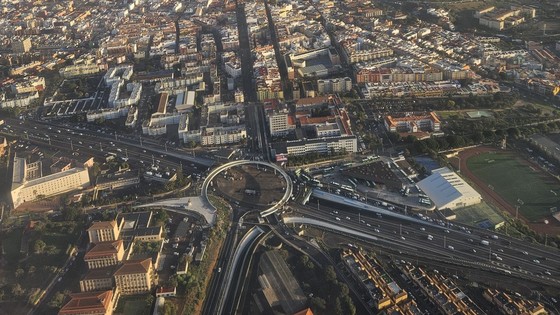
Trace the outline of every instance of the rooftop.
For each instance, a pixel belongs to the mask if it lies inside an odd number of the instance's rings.
[[[70,299],[60,310],[58,314],[60,315],[89,314],[104,314],[110,306],[111,301],[114,293],[110,290],[106,291],[98,292],[90,292],[76,293],[70,294]]]
[[[150,271],[151,262],[151,258],[147,258],[140,260],[132,260],[124,261],[123,263],[114,274],[116,276],[130,274],[144,274]]]

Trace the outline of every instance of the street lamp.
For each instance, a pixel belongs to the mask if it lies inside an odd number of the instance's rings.
[[[547,246],[547,240],[548,236],[547,232],[545,232],[545,246]],[[549,223],[549,222],[546,218],[544,221],[545,225],[548,225]]]

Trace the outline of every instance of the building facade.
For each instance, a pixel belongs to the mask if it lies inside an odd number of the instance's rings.
[[[343,78],[321,79],[317,81],[317,90],[319,94],[343,93],[350,91],[352,88],[352,80],[348,76]]]
[[[106,267],[116,265],[123,260],[124,254],[124,245],[123,240],[117,240],[115,241],[101,242],[94,244],[92,248],[85,254],[84,259],[89,269],[94,269]]]
[[[422,131],[431,131],[436,132],[440,131],[441,124],[439,119],[434,112],[431,112],[427,115],[412,115],[401,117],[386,116],[384,122],[386,130],[392,132],[410,132],[412,133]]]
[[[111,290],[105,291],[74,293],[70,294],[70,300],[59,310],[58,315],[112,315],[114,307],[118,299],[119,295]]]
[[[120,227],[115,219],[111,221],[102,221],[94,222],[91,227],[87,230],[90,242],[90,243],[94,243],[114,241],[119,238],[120,231]]]
[[[125,261],[121,267],[115,272],[114,277],[116,286],[123,295],[136,294],[148,292],[151,290],[155,282],[155,274],[154,267],[150,258],[142,260],[135,260]]]
[[[32,43],[30,38],[26,38],[21,40],[16,40],[12,42],[12,49],[13,53],[20,54],[22,54],[30,51],[32,46]]]
[[[80,288],[81,292],[87,292],[96,291],[109,290],[113,288],[113,274],[116,268],[112,267],[106,267],[108,268],[93,269],[88,272],[80,281]]]
[[[90,185],[89,174],[87,168],[81,168],[77,167],[61,172],[41,177],[28,180],[27,174],[27,163],[25,158],[14,157],[14,167],[12,181],[12,185],[11,196],[14,209],[25,202],[34,201],[41,198],[49,197],[76,190],[84,189]]]

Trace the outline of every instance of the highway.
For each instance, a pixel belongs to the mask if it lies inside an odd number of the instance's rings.
[[[216,314],[216,309],[219,303],[217,302],[223,294],[225,287],[223,284],[226,279],[225,276],[231,269],[231,265],[233,250],[237,241],[237,234],[238,220],[234,220],[228,233],[224,241],[216,262],[216,267],[212,275],[212,277],[207,289],[206,298],[203,307],[202,314]]]
[[[177,169],[181,163],[186,174],[201,173],[207,170],[209,166],[214,164],[213,160],[202,157],[196,157],[174,148],[165,144],[156,143],[152,140],[128,135],[112,135],[99,131],[62,126],[27,120],[5,119],[6,125],[0,127],[0,131],[5,135],[19,137],[40,147],[51,147],[51,150],[58,150],[77,157],[91,156],[103,159],[109,152],[129,160],[129,163],[149,167],[153,163],[164,168]]]
[[[409,222],[386,216],[379,217],[366,211],[360,211],[346,207],[322,204],[318,207],[308,206],[292,206],[294,213],[289,216],[300,216],[334,224],[338,226],[361,232],[376,237],[379,241],[366,241],[374,245],[389,246],[401,249],[408,254],[415,254],[423,256],[430,254],[445,259],[461,260],[467,263],[484,264],[509,275],[516,275],[522,278],[541,282],[560,287],[560,256],[557,250],[515,239],[500,234],[497,240],[491,238],[492,233],[488,231],[469,228],[456,224],[443,226],[423,221],[416,223]],[[481,240],[489,241],[489,246],[482,245]],[[430,241],[428,235],[432,236]]]

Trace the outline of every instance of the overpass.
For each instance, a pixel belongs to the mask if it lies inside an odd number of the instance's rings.
[[[419,224],[431,226],[444,229],[446,228],[411,216],[398,213],[385,209],[365,203],[339,195],[326,192],[316,188],[314,188],[312,194],[313,197],[331,202],[340,204],[372,212],[381,214],[387,216],[408,221]]]

